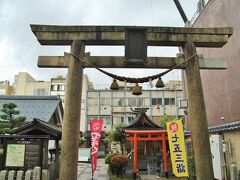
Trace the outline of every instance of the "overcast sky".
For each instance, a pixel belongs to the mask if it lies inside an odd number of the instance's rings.
[[[0,0],[0,80],[9,80],[13,82],[14,76],[20,72],[28,72],[37,80],[50,80],[50,78],[61,74],[66,75],[66,69],[40,68],[37,67],[37,60],[39,55],[63,55],[64,51],[69,51],[69,47],[41,46],[32,32],[29,25],[32,24],[55,25],[126,25],[149,26],[184,26],[184,24],[173,1],[174,0],[71,0],[43,0],[39,1],[27,0]],[[124,55],[124,51],[123,47],[86,47],[86,51],[91,52],[91,55]],[[121,69],[116,70],[110,69],[106,70],[110,72],[132,77],[141,77],[154,74],[159,73],[159,70],[146,70],[140,69],[128,71]],[[106,84],[111,82],[110,78],[93,69],[85,69],[84,73],[88,75],[91,81],[95,84]],[[148,50],[148,56],[175,56],[177,52],[177,48],[152,48]],[[196,10],[197,0],[179,0],[189,19],[192,17]],[[168,75],[164,76],[164,80],[175,79],[180,79],[178,72],[173,72]]]

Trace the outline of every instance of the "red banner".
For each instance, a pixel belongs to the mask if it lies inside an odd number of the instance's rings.
[[[91,150],[92,166],[92,177],[93,175],[97,165],[97,155],[100,142],[101,133],[102,129],[102,126],[103,120],[98,120],[92,119],[90,122],[90,126],[91,142]]]

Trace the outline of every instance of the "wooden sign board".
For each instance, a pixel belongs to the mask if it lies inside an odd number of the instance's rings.
[[[42,150],[41,139],[33,139],[35,140],[30,139],[28,140],[7,140],[6,145],[6,158],[5,165],[6,169],[30,169],[35,167],[36,166],[40,166],[41,168],[42,160]]]

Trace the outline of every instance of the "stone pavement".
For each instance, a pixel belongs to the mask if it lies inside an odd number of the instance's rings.
[[[160,177],[156,175],[149,175],[145,174],[147,175],[140,175],[141,180],[188,180],[185,178],[170,178]]]
[[[97,167],[94,173],[94,180],[109,180],[109,177],[107,173],[108,165],[106,164],[104,159],[98,159],[97,162]],[[91,164],[89,163],[79,163],[78,168],[78,180],[92,180],[91,173]]]
[[[110,179],[107,173],[108,165],[106,164],[104,159],[98,159],[97,165],[97,169],[95,171],[93,180],[110,180]],[[92,180],[91,173],[91,164],[89,163],[79,163],[78,166],[78,180]],[[140,172],[140,177],[137,179],[146,180],[186,180],[186,178],[168,178],[160,177],[155,175],[141,174]]]

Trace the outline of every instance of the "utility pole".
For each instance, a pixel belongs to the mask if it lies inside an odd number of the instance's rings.
[[[83,71],[82,62],[70,55],[69,59],[67,82],[65,108],[63,124],[62,137],[61,162],[60,163],[60,180],[77,180],[78,155],[79,141],[80,119],[81,100],[82,90],[82,85]],[[73,40],[71,47],[71,53],[79,57],[83,58],[84,52],[84,45],[82,41],[77,40]]]
[[[194,157],[196,173],[197,180],[209,180],[214,179],[212,161],[209,138],[207,119],[204,100],[203,92],[202,87],[199,67],[198,60],[198,56],[196,56],[190,60],[186,64],[186,75],[188,91],[189,107],[189,111],[191,120],[190,124],[192,144],[193,144]],[[194,44],[189,37],[183,46],[184,55],[186,59],[192,56],[196,55],[196,48]]]
[[[174,0],[174,2],[183,20],[185,24],[188,22],[188,19],[179,1],[180,0]]]

